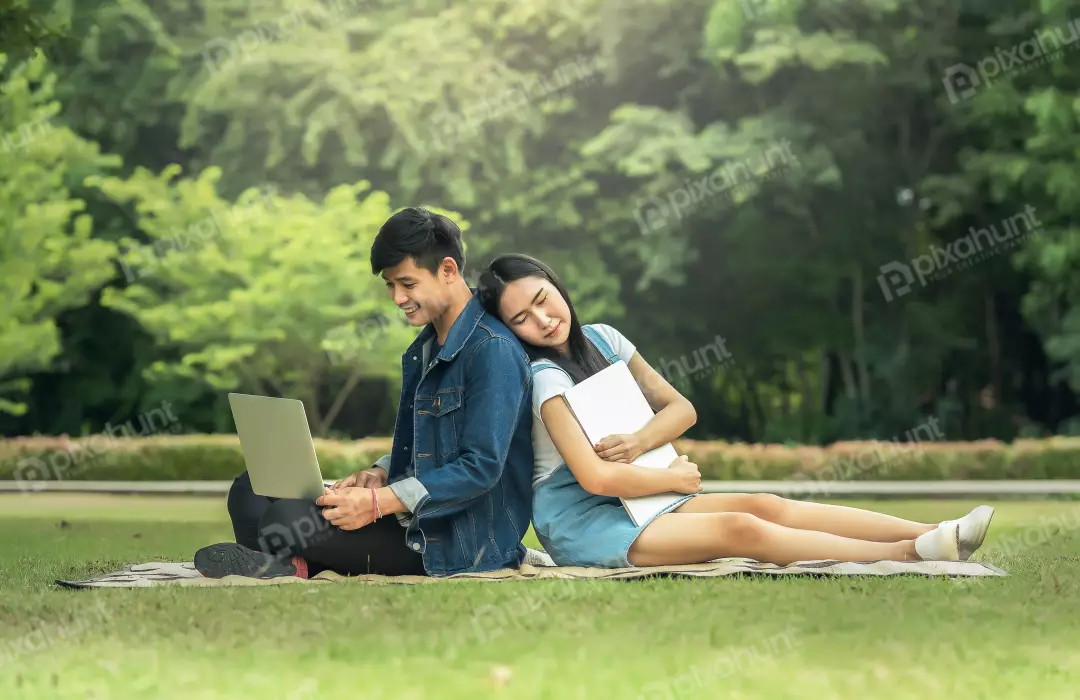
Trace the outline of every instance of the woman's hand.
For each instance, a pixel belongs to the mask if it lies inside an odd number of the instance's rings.
[[[681,455],[668,466],[668,472],[672,480],[672,490],[684,494],[694,494],[700,492],[702,488],[701,477],[698,466],[694,463],[689,461],[687,455]]]
[[[630,463],[646,451],[646,446],[636,433],[630,434],[618,434],[607,436],[594,446],[594,450],[599,457],[605,461]]]
[[[387,473],[382,467],[372,467],[368,469],[351,475],[336,482],[332,488],[336,491],[343,488],[357,487],[366,488],[380,488],[386,486],[387,482]]]
[[[343,489],[334,490],[326,489],[326,493],[316,500],[316,504],[324,507],[322,513],[323,517],[342,530],[355,530],[370,524],[375,521],[375,510],[374,493],[371,488],[357,487],[347,487]]]

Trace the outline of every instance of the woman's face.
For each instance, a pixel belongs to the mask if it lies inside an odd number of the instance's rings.
[[[500,301],[500,317],[518,338],[534,346],[549,347],[565,350],[569,337],[571,322],[570,311],[565,300],[549,279],[531,276],[516,280],[506,285]]]

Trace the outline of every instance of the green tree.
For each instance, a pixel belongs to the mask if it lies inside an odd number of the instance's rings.
[[[1066,0],[1009,0],[990,7],[890,0],[462,0],[277,0],[163,3],[141,0],[33,1],[34,9],[50,8],[81,41],[79,57],[63,67],[57,91],[72,129],[156,173],[173,162],[194,174],[216,165],[223,201],[268,182],[319,202],[338,185],[364,179],[398,203],[440,203],[471,220],[468,274],[495,252],[514,249],[547,259],[564,278],[584,320],[615,322],[657,366],[694,353],[723,335],[734,361],[680,383],[699,407],[698,437],[816,441],[899,434],[933,414],[951,413],[947,437],[1013,437],[1019,430],[1052,430],[1078,407],[1065,381],[1075,371],[1075,235],[1065,223],[1074,217],[1076,53],[996,78],[959,103],[942,81],[960,62],[972,67],[1065,20]],[[93,304],[65,317],[65,356],[80,372],[54,378],[70,420],[60,421],[43,395],[23,425],[69,425],[85,410],[104,418],[160,391],[190,400],[200,429],[228,427],[228,414],[211,384],[155,371],[151,387],[140,376],[147,364],[175,365],[195,347],[143,335],[131,318]],[[960,267],[901,298],[882,296],[883,265],[908,263],[1031,204],[1047,232],[1026,242],[1014,268],[1005,254]],[[391,320],[359,316],[328,330],[323,344],[336,359],[367,351],[369,332],[392,332]],[[97,236],[159,242],[113,204],[86,197]],[[349,375],[328,370],[317,383],[320,407],[332,407]],[[384,401],[364,380],[338,420],[355,426],[353,409]],[[173,287],[161,296],[187,303]]]
[[[397,311],[387,302],[381,280],[370,272],[369,249],[380,226],[391,214],[388,195],[370,191],[367,182],[333,188],[320,203],[300,195],[284,196],[270,187],[247,189],[233,204],[221,199],[216,190],[222,172],[212,167],[194,179],[178,179],[179,166],[169,166],[158,177],[141,168],[130,179],[100,178],[93,182],[118,204],[135,204],[139,227],[151,243],[124,240],[121,263],[130,284],[124,289],[106,289],[103,304],[135,317],[177,360],[155,362],[148,370],[148,379],[180,378],[203,382],[215,390],[235,390],[303,399],[314,434],[327,435],[350,392],[364,376],[390,376],[398,372],[400,352],[415,335],[415,330],[397,320]],[[320,401],[320,388],[331,378],[334,389],[328,405]]]
[[[55,14],[48,12],[26,0],[0,0],[0,45],[10,59],[17,61],[31,57],[37,52],[43,50],[50,54],[59,48],[68,48],[67,38],[61,30],[61,21]]]
[[[113,276],[114,245],[91,238],[92,220],[83,213],[85,202],[70,195],[69,186],[96,172],[119,164],[118,158],[102,156],[96,144],[82,139],[65,127],[53,124],[61,106],[52,99],[55,78],[41,54],[13,68],[0,85],[0,299],[0,412],[22,414],[27,406],[16,397],[31,387],[26,374],[48,368],[62,347],[56,317],[67,309],[86,304],[96,290]],[[0,74],[4,74],[7,56],[0,53]]]
[[[1052,387],[1065,383],[1080,392],[1080,228],[1076,223],[1080,210],[1080,172],[1076,166],[1080,121],[1080,58],[1072,49],[1080,30],[1067,2],[1046,0],[1033,12],[1030,2],[1012,2],[985,17],[968,17],[983,23],[993,45],[975,42],[963,52],[964,64],[971,73],[996,68],[1002,72],[991,81],[980,78],[966,91],[951,93],[948,111],[965,136],[955,173],[927,178],[924,188],[943,203],[938,219],[942,223],[984,229],[992,226],[1002,238],[994,241],[993,256],[1011,260],[1025,278],[1016,293],[1022,296],[1020,308],[1031,327],[1039,334],[1050,365],[1044,381]],[[1001,64],[1001,57],[1019,51],[1024,57],[1015,65]],[[1019,384],[1023,369],[1006,378]],[[1006,35],[994,30],[1003,25],[1013,29]],[[1072,419],[1074,432],[1080,424],[1080,415]],[[1007,383],[999,375],[996,384]]]

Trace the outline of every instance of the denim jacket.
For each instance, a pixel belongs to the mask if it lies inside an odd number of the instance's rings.
[[[413,514],[407,520],[406,543],[421,554],[426,572],[433,576],[520,566],[526,552],[521,542],[531,520],[533,451],[531,441],[531,375],[526,354],[510,330],[496,318],[485,312],[475,294],[453,325],[440,352],[428,361],[427,351],[436,335],[433,325],[426,326],[402,357],[403,381],[391,454],[376,462],[388,472],[388,484]]]

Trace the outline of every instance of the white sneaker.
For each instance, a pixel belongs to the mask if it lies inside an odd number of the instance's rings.
[[[933,530],[916,537],[915,544],[916,553],[922,560],[949,561],[956,561],[960,559],[959,547],[960,527],[957,522],[950,525],[943,523]]]
[[[549,567],[557,566],[550,556],[544,551],[527,548],[524,563],[534,566]]]
[[[973,553],[982,546],[994,513],[994,507],[983,505],[974,509],[967,515],[959,519],[944,521],[940,526],[948,526],[954,524],[959,524],[959,551],[961,560],[967,561]]]

